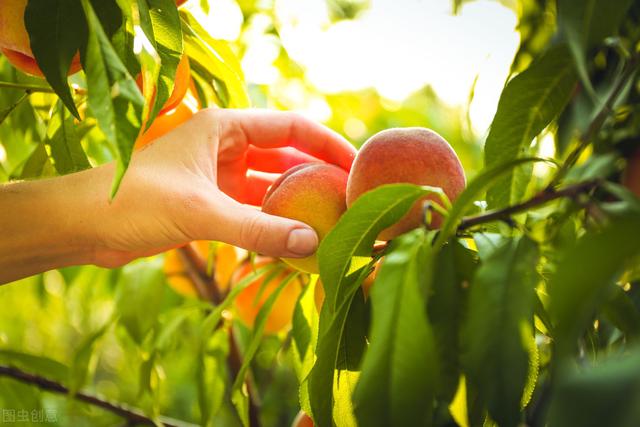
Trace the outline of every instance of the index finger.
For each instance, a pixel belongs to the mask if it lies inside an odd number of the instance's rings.
[[[303,152],[349,171],[356,154],[356,149],[344,138],[336,132],[297,113],[267,110],[234,110],[230,109],[219,111],[230,119],[221,121],[221,136],[225,137],[225,131],[236,136],[239,129],[249,144],[261,148],[268,148],[293,147]]]

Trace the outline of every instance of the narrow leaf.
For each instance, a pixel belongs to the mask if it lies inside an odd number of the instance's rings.
[[[521,401],[529,372],[530,347],[533,340],[533,315],[535,286],[538,280],[535,270],[539,255],[537,245],[527,237],[503,241],[486,259],[479,268],[471,285],[468,306],[468,313],[462,329],[462,362],[467,380],[475,386],[482,401],[486,402],[490,415],[501,427],[517,426],[520,420]]]
[[[621,273],[628,262],[640,253],[640,239],[634,238],[640,228],[640,217],[635,214],[618,218],[600,232],[588,232],[572,246],[564,248],[559,265],[561,266],[550,279],[548,286],[550,301],[550,314],[554,323],[557,354],[560,358],[568,356],[575,350],[578,338],[585,329],[590,319],[598,308],[607,301],[606,294],[609,287]]]
[[[579,75],[583,84],[590,94],[595,97],[595,92],[589,77],[587,67],[587,50],[602,41],[606,37],[614,34],[633,0],[617,0],[613,2],[609,0],[585,0],[581,1],[565,0],[558,0],[557,4],[558,12],[557,16],[559,29],[568,44]]]
[[[50,148],[54,167],[59,174],[66,174],[86,169],[91,167],[80,142],[80,138],[76,131],[76,126],[73,118],[59,100],[53,109],[52,114],[47,126],[47,132],[45,142]]]
[[[81,58],[87,78],[87,84],[89,92],[88,99],[89,106],[106,138],[117,150],[117,166],[111,193],[111,197],[115,195],[130,160],[133,145],[141,127],[141,117],[144,100],[137,86],[111,44],[89,0],[81,0],[86,17],[89,31],[86,49]]]
[[[364,359],[361,376],[353,397],[355,411],[359,425],[370,426],[422,426],[429,425],[438,373],[435,340],[431,326],[427,318],[424,301],[419,282],[419,271],[427,261],[424,242],[424,232],[420,230],[400,238],[397,246],[386,256],[371,292],[373,310],[369,349]]]
[[[577,79],[569,53],[564,45],[558,45],[548,50],[527,69],[510,81],[502,92],[495,117],[485,144],[485,166],[491,167],[525,155],[532,141],[562,110],[568,101]],[[489,191],[487,200],[490,208],[499,208],[519,201],[524,193],[525,188],[517,178],[517,174],[512,172],[498,181]]]
[[[67,78],[73,57],[77,54],[82,43],[87,38],[87,29],[82,10],[75,0],[28,0],[24,18],[26,28],[29,34],[31,49],[40,69],[51,86],[67,108],[76,118],[80,118],[73,99]]]

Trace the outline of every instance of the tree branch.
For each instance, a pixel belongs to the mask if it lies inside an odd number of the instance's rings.
[[[146,416],[143,412],[138,409],[128,407],[124,405],[110,402],[89,394],[78,392],[72,397],[78,400],[103,409],[119,416],[126,420],[130,424],[157,425],[158,420],[154,420]],[[17,381],[38,387],[39,389],[55,393],[69,395],[70,391],[67,387],[53,380],[37,375],[25,372],[17,368],[0,364],[0,376],[11,378]],[[160,417],[159,422],[166,427],[175,427],[189,425],[194,425],[189,423],[164,417]]]
[[[571,152],[550,183],[548,188],[551,188],[558,184],[568,171],[576,162],[582,153],[599,131],[607,118],[612,111],[614,105],[622,91],[628,83],[630,79],[637,70],[640,63],[640,55],[636,54],[626,63],[621,73],[620,77],[599,110],[590,123],[588,127],[580,137],[578,146]]]
[[[56,93],[51,87],[25,83],[20,83],[0,81],[0,88],[14,89],[19,90],[23,90],[28,93],[34,93],[38,92],[43,93]],[[86,89],[75,87],[71,87],[71,90],[76,94],[85,94],[87,93]]]
[[[574,198],[581,194],[587,193],[593,190],[600,185],[600,180],[591,180],[567,186],[561,189],[556,190],[547,188],[535,196],[519,204],[513,205],[502,209],[490,211],[479,215],[466,217],[462,219],[457,230],[463,230],[485,223],[501,220],[505,221],[510,219],[512,215],[529,210],[529,209],[543,205],[551,201],[561,198]]]

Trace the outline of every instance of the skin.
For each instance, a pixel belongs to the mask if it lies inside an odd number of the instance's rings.
[[[317,233],[321,242],[337,222],[342,214],[346,209],[346,186],[348,174],[344,170],[332,165],[317,163],[310,163],[297,166],[289,170],[278,179],[267,193],[263,202],[263,212],[284,217],[298,220],[309,224]],[[315,274],[319,273],[318,263],[316,255],[300,259],[284,259],[289,265],[302,271]]]
[[[637,196],[640,197],[640,148],[627,160],[627,165],[623,174],[622,182],[624,186],[625,186]]]
[[[117,267],[139,257],[152,255],[197,240],[214,240],[272,256],[293,258],[310,256],[317,249],[318,238],[313,229],[303,222],[266,214],[248,204],[259,205],[273,179],[267,172],[283,173],[278,168],[283,164],[306,161],[310,156],[349,169],[356,152],[347,141],[329,129],[293,113],[259,110],[237,110],[207,109],[199,112],[185,123],[134,154],[115,199],[110,202],[108,197],[115,170],[113,163],[56,178],[11,183],[0,186],[0,205],[10,207],[0,210],[0,284],[52,269],[72,265],[93,264],[105,267]],[[271,150],[271,156],[263,159],[255,149]]]
[[[292,271],[287,268],[265,284],[265,280],[269,273],[259,276],[236,297],[234,306],[236,314],[241,321],[250,328],[254,327],[255,320],[260,310],[270,295],[278,289],[282,283]],[[304,286],[297,277],[288,283],[278,296],[266,321],[265,332],[269,334],[275,334],[290,326],[297,300]],[[252,266],[250,262],[244,262],[231,278],[232,287],[259,268],[278,263],[274,258],[258,257]]]
[[[17,68],[26,73],[43,78],[43,75],[35,60],[31,50],[29,37],[24,24],[24,14],[27,3],[27,0],[8,0],[0,2],[0,52],[5,55],[9,62]],[[79,71],[81,67],[79,54],[76,54],[73,59],[68,74],[70,75]]]
[[[452,202],[464,189],[466,183],[463,168],[456,154],[448,143],[439,134],[424,128],[399,128],[385,130],[373,136],[362,146],[354,162],[347,187],[347,203],[349,207],[364,193],[384,184],[401,183],[410,183],[442,188]],[[422,224],[422,205],[425,200],[432,200],[437,203],[442,204],[436,196],[428,196],[417,201],[410,211],[398,223],[384,230],[379,236],[379,240],[390,240]],[[430,225],[434,228],[439,227],[442,220],[439,214],[434,216]]]

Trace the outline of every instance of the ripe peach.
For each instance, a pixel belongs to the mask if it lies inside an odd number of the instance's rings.
[[[297,415],[292,424],[291,427],[314,427],[314,424],[312,419],[305,412],[301,410]]]
[[[261,308],[272,293],[276,291],[285,279],[293,271],[286,269],[270,280],[267,284],[263,285],[264,281],[270,275],[269,271],[260,275],[252,282],[235,298],[235,310],[239,319],[249,327],[253,327],[256,318]],[[277,298],[267,319],[265,333],[276,333],[290,325],[297,300],[302,290],[303,285],[299,278],[295,278],[286,285]],[[260,257],[252,264],[248,261],[242,263],[231,278],[232,287],[236,285],[244,278],[253,273],[257,269],[277,262],[274,258]],[[260,293],[260,298],[255,299]]]
[[[346,209],[346,188],[348,175],[343,169],[329,164],[319,163],[307,163],[290,168],[276,180],[264,197],[262,210],[267,213],[301,221],[312,227],[316,232],[320,241],[324,238],[337,222],[342,214]],[[319,271],[316,254],[305,258],[287,258],[283,260],[293,267],[305,272],[318,273]]]
[[[433,131],[423,128],[395,128],[380,132],[370,138],[362,147],[357,155],[350,173],[347,188],[347,204],[349,208],[360,195],[381,185],[395,183],[409,183],[440,187],[452,202],[465,188],[465,177],[463,168],[455,152],[444,138]],[[428,199],[440,203],[437,196],[430,195],[419,200],[399,222],[381,232],[379,236],[380,240],[389,240],[421,225],[422,221],[422,202]],[[442,220],[440,215],[434,215],[431,226],[438,228]]]
[[[627,165],[624,171],[622,181],[623,185],[625,186],[632,192],[637,196],[640,197],[640,148],[627,160]]]
[[[24,24],[24,15],[26,6],[28,0],[11,0],[0,2],[0,50],[6,57],[9,62],[17,68],[24,72],[42,78],[43,74],[35,60],[30,45],[30,40]],[[68,75],[73,74],[80,70],[81,66],[79,54],[77,54],[73,57]]]

